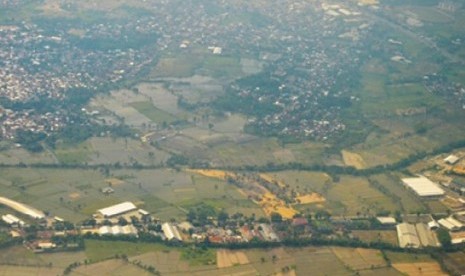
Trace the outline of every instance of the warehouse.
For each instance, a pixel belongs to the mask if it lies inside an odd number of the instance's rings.
[[[415,226],[411,224],[405,223],[401,223],[396,226],[397,230],[399,245],[402,248],[419,248],[421,245]]]
[[[35,219],[41,219],[45,218],[45,214],[43,212],[36,209],[32,207],[19,202],[14,201],[10,199],[4,197],[0,197],[0,204],[2,204],[11,208],[18,212],[22,213],[31,217]]]
[[[138,208],[131,202],[124,202],[122,203],[98,210],[97,212],[105,218],[111,218],[117,216],[136,210]]]
[[[21,220],[15,216],[11,215],[12,214],[2,215],[2,220],[9,225],[15,227],[24,226],[25,222]]]
[[[462,223],[452,217],[447,217],[449,218],[444,218],[439,220],[438,223],[443,227],[450,231],[460,231],[464,226]]]
[[[406,178],[402,179],[402,181],[405,185],[411,189],[419,196],[423,198],[437,198],[443,196],[445,193],[443,189],[442,189],[436,184],[427,178],[423,176],[418,176],[420,177],[410,178]]]
[[[137,230],[133,225],[127,225],[123,226],[117,225],[113,225],[115,226],[103,226],[99,228],[99,234],[102,235],[130,235],[137,236],[138,231]]]
[[[169,223],[165,223],[163,224],[162,225],[162,230],[167,240],[171,240],[169,241],[176,239],[174,240],[182,241],[182,239],[178,230],[177,227]]]

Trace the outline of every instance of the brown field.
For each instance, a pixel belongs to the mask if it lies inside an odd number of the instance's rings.
[[[238,265],[242,265],[250,263],[245,253],[241,251],[234,251],[221,249],[217,251],[217,266],[219,269],[233,266]]]
[[[397,233],[393,230],[385,230],[381,231],[373,230],[355,230],[351,232],[353,236],[360,239],[361,240],[367,242],[374,242],[381,241],[389,243],[394,245],[398,245]]]
[[[367,165],[362,156],[356,153],[350,152],[346,150],[342,150],[341,152],[344,162],[346,166],[351,166],[356,168],[357,169],[362,169],[366,168]]]
[[[420,262],[416,263],[393,263],[392,266],[393,267],[399,271],[407,275],[412,276],[444,276],[449,275],[442,271],[438,263],[434,262]]]

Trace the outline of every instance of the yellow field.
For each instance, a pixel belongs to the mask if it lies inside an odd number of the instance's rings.
[[[219,170],[213,170],[195,169],[188,169],[185,171],[190,172],[196,173],[198,174],[209,177],[221,179],[223,180],[227,178],[228,177],[234,177],[235,175],[235,174],[230,172]]]
[[[306,204],[319,203],[323,203],[327,200],[324,197],[317,193],[313,193],[309,194],[306,194],[297,196],[296,198],[296,202],[300,204]]]
[[[258,203],[263,209],[265,213],[269,216],[273,213],[278,213],[281,215],[283,219],[292,219],[298,212],[294,209],[286,205],[285,202],[278,198],[273,194],[269,192],[266,192]]]
[[[419,262],[417,263],[396,263],[392,264],[392,268],[393,267],[397,270],[407,275],[412,276],[446,276],[447,274],[442,271],[438,263],[434,262]]]
[[[341,151],[341,152],[343,159],[344,162],[346,166],[351,166],[356,168],[357,169],[362,169],[366,168],[367,165],[363,158],[363,157],[356,153],[351,152],[344,150]]]

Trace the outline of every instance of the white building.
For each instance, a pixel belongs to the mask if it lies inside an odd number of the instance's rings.
[[[397,223],[395,219],[396,218],[390,217],[377,217],[376,219],[383,225],[395,225]]]
[[[15,216],[10,214],[7,214],[2,216],[2,220],[6,223],[11,226],[23,226],[25,224],[24,221],[21,220]]]
[[[171,224],[166,222],[167,223],[162,224],[162,230],[167,240],[171,240],[169,241],[176,239],[174,240],[182,241],[182,239],[178,230],[177,227]]]
[[[124,202],[122,203],[98,210],[97,212],[100,214],[105,218],[109,218],[124,214],[133,211],[137,209],[137,207],[131,202]]]
[[[410,178],[406,178],[402,179],[402,181],[407,187],[411,189],[419,196],[425,198],[434,198],[443,196],[445,193],[443,189],[442,189],[436,184],[427,178],[423,176],[418,176],[420,177]]]
[[[449,218],[444,218],[439,220],[438,223],[443,227],[450,231],[457,231],[461,230],[464,226],[461,222],[457,220],[452,217],[447,217]]]
[[[132,225],[127,225],[123,226],[117,225],[113,225],[115,226],[103,226],[99,228],[99,235],[132,235],[136,236],[138,232],[136,228]]]
[[[396,226],[397,230],[399,245],[402,248],[419,248],[421,245],[415,226],[411,224],[405,223],[401,223]]]
[[[459,160],[460,158],[454,155],[449,155],[448,157],[444,159],[444,162],[448,164],[452,165],[456,164]]]

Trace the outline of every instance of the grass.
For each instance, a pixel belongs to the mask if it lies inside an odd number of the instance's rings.
[[[216,250],[212,249],[205,248],[201,248],[193,246],[193,247],[184,248],[182,251],[181,256],[181,260],[189,261],[189,265],[193,266],[204,265],[212,265],[216,264]]]
[[[161,244],[143,243],[135,243],[120,241],[109,241],[89,240],[85,240],[85,253],[88,259],[94,262],[101,261],[115,256],[124,254],[129,257],[143,254],[149,252],[167,250],[174,250]]]
[[[77,145],[69,146],[62,145],[57,147],[54,152],[56,156],[60,163],[66,163],[64,164],[75,163],[83,163],[90,160],[89,154],[93,152],[92,147],[88,142],[84,142]]]
[[[134,108],[139,112],[148,118],[152,121],[159,124],[165,123],[170,123],[177,120],[178,119],[174,116],[168,113],[157,108],[149,101],[146,101],[142,102],[134,102],[129,105]]]
[[[392,263],[407,263],[426,262],[434,262],[434,260],[427,254],[426,254],[405,253],[388,251],[387,250],[386,255],[388,259]]]
[[[396,210],[397,206],[392,201],[392,200],[377,190],[371,187],[366,179],[346,176],[342,176],[340,181],[332,186],[327,193],[322,196],[326,196],[330,204],[333,203],[331,207],[335,213],[347,215],[368,214],[375,214],[378,212],[387,210],[392,212]],[[339,208],[340,204],[342,204],[344,208]]]

